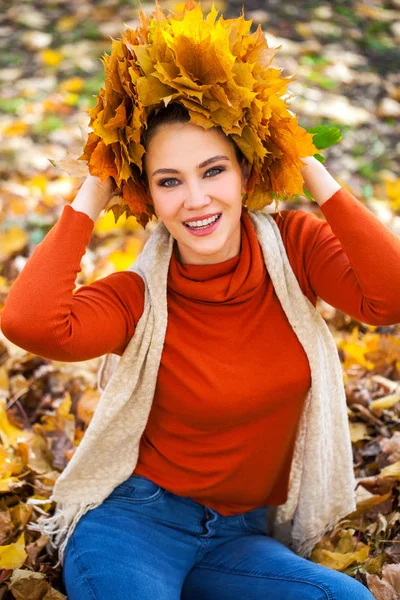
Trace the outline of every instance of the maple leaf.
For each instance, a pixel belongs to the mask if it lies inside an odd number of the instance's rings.
[[[383,566],[382,573],[382,580],[376,574],[367,574],[367,583],[370,590],[374,595],[377,600],[397,600],[400,596],[400,564],[387,564]]]

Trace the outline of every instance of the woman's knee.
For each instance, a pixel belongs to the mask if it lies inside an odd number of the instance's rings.
[[[355,579],[343,573],[332,570],[332,574],[326,578],[326,586],[325,590],[327,595],[324,598],[324,600],[374,600],[374,597],[367,587]]]

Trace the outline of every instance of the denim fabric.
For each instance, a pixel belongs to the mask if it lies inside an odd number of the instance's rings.
[[[282,544],[268,536],[265,507],[232,516],[223,516],[215,510],[187,498],[173,494],[145,477],[133,475],[113,490],[100,506],[87,512],[79,521],[67,544],[62,574],[68,600],[229,600],[373,600],[373,596],[366,587],[347,575],[319,565],[299,556]]]

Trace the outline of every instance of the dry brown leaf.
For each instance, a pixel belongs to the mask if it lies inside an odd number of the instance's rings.
[[[381,580],[377,575],[367,573],[367,583],[370,590],[377,600],[399,600],[400,596],[400,564],[385,564],[382,569],[382,576]]]
[[[400,432],[396,431],[390,439],[384,438],[379,441],[380,446],[383,452],[389,455],[387,460],[391,463],[394,463],[400,460]]]

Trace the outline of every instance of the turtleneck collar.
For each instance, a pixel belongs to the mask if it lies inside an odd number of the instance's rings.
[[[250,298],[262,284],[266,275],[266,270],[260,245],[254,228],[245,208],[243,206],[241,217],[241,249],[238,255],[225,261],[216,264],[194,265],[181,263],[173,251],[169,267],[167,286],[169,290],[193,300],[206,303],[222,303],[233,304],[243,302]]]

